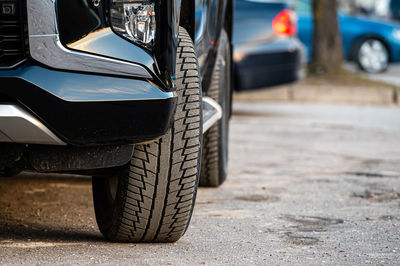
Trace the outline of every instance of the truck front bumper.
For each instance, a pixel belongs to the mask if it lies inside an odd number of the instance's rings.
[[[142,79],[57,71],[39,66],[30,66],[26,64],[14,70],[0,71],[0,104],[10,104],[18,106],[28,114],[36,119],[58,138],[62,144],[67,144],[79,146],[140,143],[154,139],[166,133],[169,128],[175,109],[177,100],[174,92],[166,92],[150,81]],[[48,142],[35,139],[26,144],[49,144]],[[15,141],[16,136],[7,136],[4,140]],[[8,118],[6,127],[12,127],[12,118]],[[16,130],[24,130],[23,127]]]

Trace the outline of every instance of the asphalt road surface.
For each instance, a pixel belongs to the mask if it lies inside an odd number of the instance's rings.
[[[353,265],[357,264],[400,265],[400,107],[337,106],[304,104],[239,103],[235,105],[231,128],[229,179],[220,189],[200,189],[191,225],[184,237],[175,244],[125,244],[105,242],[97,230],[92,207],[90,180],[73,176],[50,176],[26,174],[13,179],[0,178],[0,264],[52,264],[189,265],[269,265],[308,264]]]

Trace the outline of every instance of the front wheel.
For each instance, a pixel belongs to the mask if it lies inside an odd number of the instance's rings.
[[[197,60],[193,48],[193,43],[185,29],[179,28],[179,45],[177,51],[176,86],[178,97],[178,103],[173,123],[168,133],[154,143],[142,145],[136,145],[133,156],[129,164],[123,167],[113,176],[93,177],[93,197],[97,223],[102,234],[111,241],[139,242],[174,242],[181,238],[188,227],[191,218],[196,196],[200,168],[202,127],[201,118],[201,93]]]
[[[359,67],[363,70],[369,73],[379,73],[384,72],[388,68],[389,60],[389,53],[387,48],[383,42],[379,40],[375,39],[367,39],[358,43],[355,50],[355,59]]]

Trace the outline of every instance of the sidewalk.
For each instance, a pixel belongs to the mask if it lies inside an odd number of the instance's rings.
[[[352,73],[354,73],[372,80],[379,81],[387,83],[400,87],[400,63],[391,63],[386,71],[382,73],[373,74],[369,74],[362,71],[354,64],[356,63],[349,62],[345,62],[343,66],[346,70]]]
[[[234,93],[234,101],[257,102],[263,101],[284,102],[318,102],[325,103],[348,104],[373,105],[391,105],[400,103],[400,87],[365,79],[353,77],[338,80],[330,79],[306,79],[300,82],[294,84],[271,88],[247,92]]]

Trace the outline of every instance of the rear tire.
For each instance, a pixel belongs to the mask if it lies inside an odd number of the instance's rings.
[[[93,197],[97,222],[100,230],[105,237],[112,241],[137,242],[175,242],[183,236],[188,227],[192,214],[196,196],[200,166],[202,126],[201,115],[201,92],[197,60],[193,47],[192,41],[185,29],[179,28],[179,45],[177,51],[176,82],[176,91],[178,95],[178,103],[173,123],[168,133],[154,143],[142,145],[136,145],[133,156],[129,164],[121,168],[115,176],[93,177]]]
[[[203,135],[203,141],[202,164],[200,182],[200,186],[211,187],[217,187],[225,182],[227,174],[228,153],[229,123],[231,107],[231,54],[229,41],[227,33],[223,30],[220,38],[217,59],[213,76],[212,82],[207,95],[220,104],[223,111],[223,117]]]

